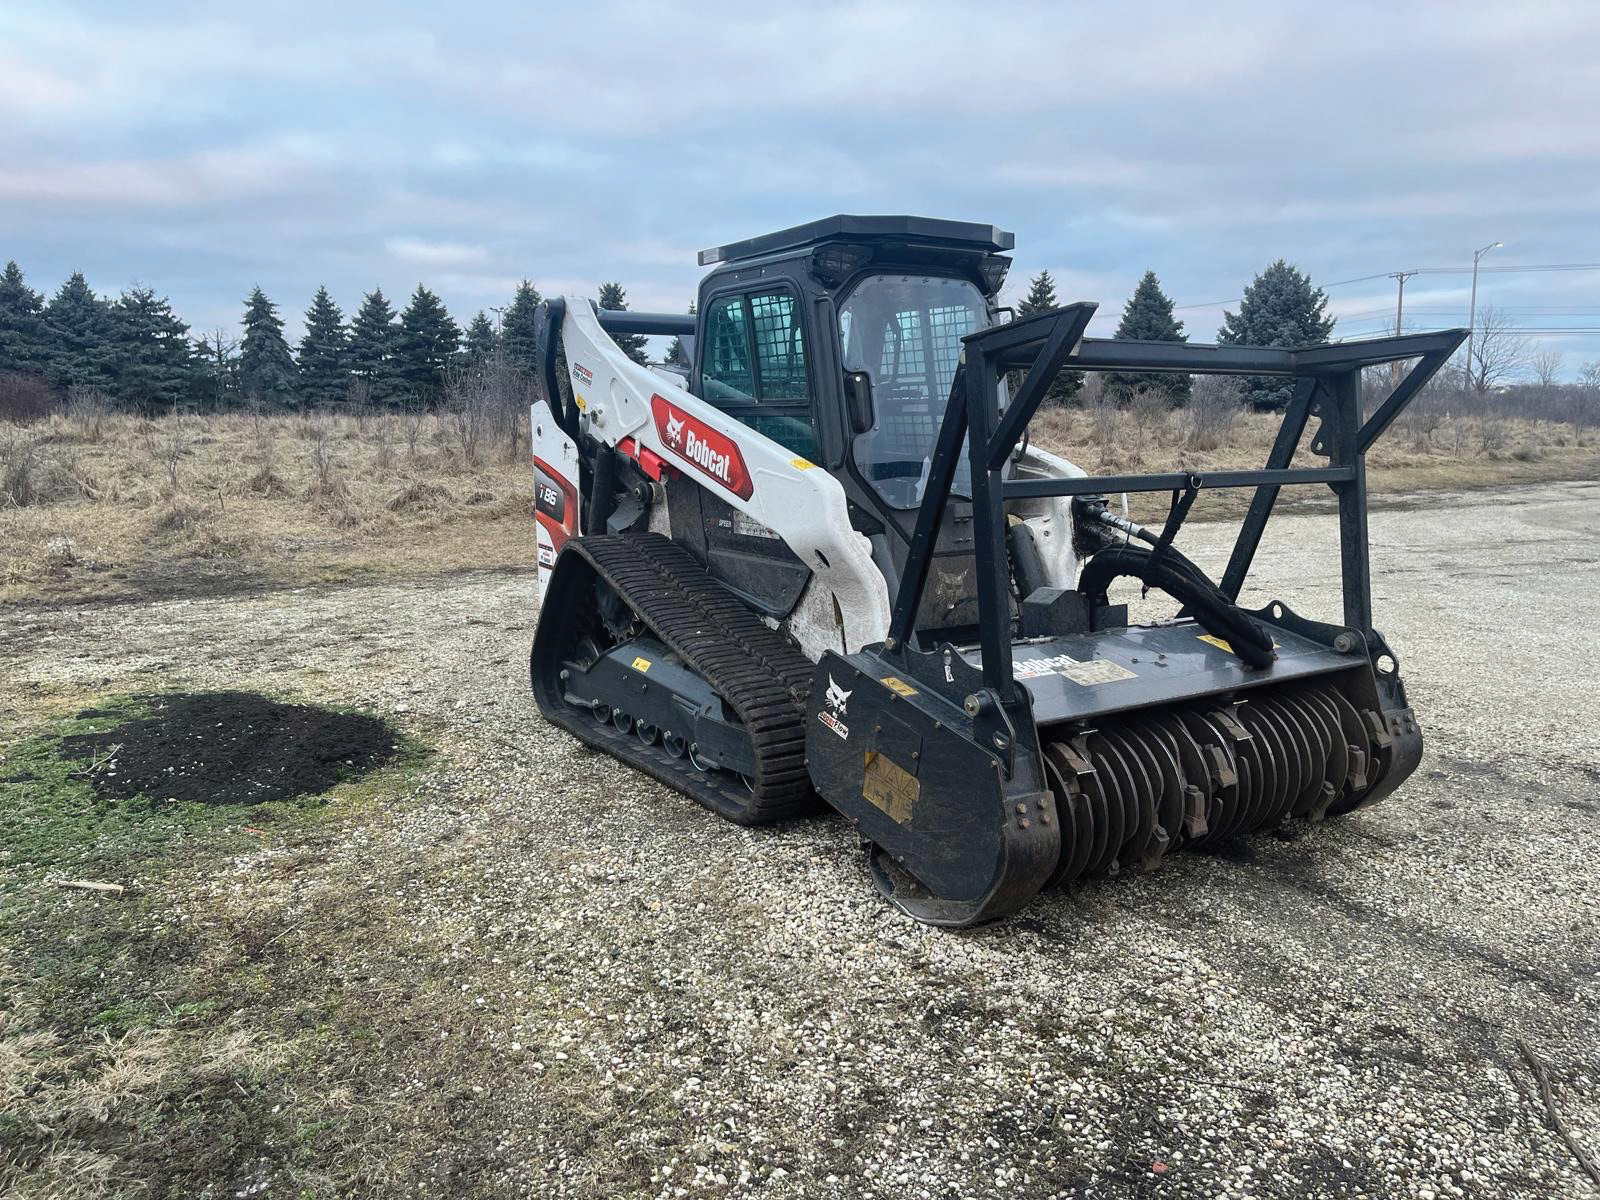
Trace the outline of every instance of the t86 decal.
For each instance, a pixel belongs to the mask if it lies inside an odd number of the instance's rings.
[[[753,491],[753,485],[738,446],[726,435],[706,425],[694,416],[676,407],[660,395],[651,395],[651,408],[658,433],[668,449],[703,474],[743,499],[748,499]]]

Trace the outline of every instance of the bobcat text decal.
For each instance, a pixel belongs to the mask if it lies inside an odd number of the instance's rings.
[[[743,499],[752,496],[753,485],[738,446],[726,435],[704,424],[692,415],[677,408],[660,395],[651,395],[651,406],[657,430],[667,448],[711,479]]]

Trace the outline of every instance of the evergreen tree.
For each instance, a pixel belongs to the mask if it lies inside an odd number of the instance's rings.
[[[601,309],[616,311],[627,310],[627,305],[625,292],[620,282],[602,283],[599,290],[598,304]],[[613,335],[613,339],[624,352],[637,363],[644,365],[647,361],[645,349],[647,341],[643,335],[629,334]]]
[[[681,337],[674,337],[668,349],[664,362],[688,370],[692,365]],[[696,315],[697,307],[695,302],[691,302],[687,311],[690,316]]]
[[[115,360],[111,306],[92,292],[81,272],[74,272],[61,286],[45,308],[44,323],[50,349],[50,375],[59,387],[95,387],[111,390]]]
[[[535,350],[537,322],[536,317],[537,308],[542,302],[541,296],[531,281],[523,280],[518,286],[512,302],[503,312],[500,327],[500,340],[507,359],[514,369],[531,374],[537,370]]]
[[[457,351],[460,337],[459,329],[436,294],[419,284],[401,318],[396,354],[399,378],[411,393],[425,403],[434,404],[443,392],[445,368]]]
[[[23,274],[16,261],[10,261],[0,275],[0,371],[16,371],[42,376],[48,372],[49,358],[43,315],[44,302],[42,296],[27,285]]]
[[[1154,272],[1147,270],[1127,303],[1114,337],[1123,340],[1186,342],[1182,321],[1175,319],[1172,300],[1164,293]],[[1124,401],[1141,391],[1163,393],[1173,406],[1186,404],[1190,396],[1192,380],[1188,374],[1150,373],[1114,373],[1107,376],[1106,385],[1113,395]]]
[[[1048,270],[1043,270],[1031,280],[1028,295],[1016,305],[1016,316],[1020,319],[1059,307],[1053,280]],[[1043,404],[1068,404],[1083,386],[1083,372],[1062,371],[1048,387]],[[1012,373],[1010,387],[1013,395],[1025,377],[1025,373]]]
[[[299,393],[302,403],[308,407],[340,402],[346,398],[348,379],[349,335],[341,311],[324,286],[319,287],[305,315],[305,329],[298,348]]]
[[[392,307],[379,289],[375,289],[365,297],[352,323],[349,344],[349,368],[352,374],[365,383],[372,403],[391,404],[398,400],[401,389],[397,374],[395,355],[398,332]]]
[[[197,380],[187,326],[174,315],[168,299],[156,296],[153,289],[135,285],[123,293],[112,311],[115,380],[114,393],[122,403],[149,413],[183,403],[193,396]]]
[[[468,362],[473,365],[481,365],[493,356],[497,347],[498,340],[494,327],[484,312],[480,310],[469,324],[464,337],[463,351]]]
[[[295,397],[296,366],[282,331],[284,322],[277,316],[276,307],[257,285],[247,299],[243,321],[244,333],[240,351],[240,375],[246,399],[286,404]]]
[[[1281,258],[1255,277],[1247,288],[1237,313],[1226,312],[1217,339],[1220,344],[1283,347],[1316,345],[1327,342],[1336,320],[1326,314],[1327,297],[1322,289],[1313,287],[1308,277]],[[1242,381],[1245,397],[1257,410],[1283,410],[1293,396],[1293,382],[1275,379],[1247,378]]]

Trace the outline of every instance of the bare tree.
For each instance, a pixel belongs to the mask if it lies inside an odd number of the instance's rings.
[[[1186,443],[1193,449],[1201,451],[1213,450],[1228,442],[1242,409],[1243,403],[1239,382],[1235,377],[1207,375],[1196,378],[1189,403],[1183,410]]]
[[[456,443],[461,463],[469,468],[478,464],[482,446],[491,427],[496,398],[493,383],[486,371],[476,366],[452,366],[446,370],[444,410],[445,421]]]
[[[1481,394],[1496,389],[1522,373],[1529,361],[1529,342],[1504,312],[1490,307],[1481,310],[1474,333],[1469,342],[1469,373],[1472,389]]]
[[[230,379],[237,367],[236,356],[240,345],[239,340],[231,336],[219,326],[212,333],[209,339],[202,337],[198,344],[201,355],[205,360],[212,377],[213,394],[210,400],[217,411],[225,411],[229,405],[229,389]]]
[[[1532,355],[1530,361],[1531,370],[1536,383],[1540,388],[1549,389],[1557,385],[1557,380],[1564,357],[1563,351],[1546,345]]]
[[[428,410],[420,401],[413,397],[406,402],[402,411],[402,427],[407,447],[408,458],[414,464],[417,458],[417,447],[428,418]]]
[[[161,465],[166,472],[168,485],[167,494],[171,498],[180,494],[179,465],[183,458],[190,454],[192,447],[190,430],[184,421],[182,413],[175,410],[170,419],[162,422],[146,421],[146,450],[152,461]]]
[[[344,499],[347,491],[335,454],[333,440],[336,431],[332,419],[319,414],[306,422],[304,431],[310,443],[310,457],[314,475],[311,491],[311,496],[336,500]]]
[[[1149,447],[1150,435],[1165,429],[1169,421],[1172,407],[1168,394],[1163,390],[1139,388],[1128,403],[1128,411],[1131,416],[1137,438],[1136,461],[1142,463],[1144,451]]]
[[[1580,435],[1600,417],[1600,359],[1583,365],[1579,372],[1579,383],[1567,389],[1569,404],[1569,417]]]

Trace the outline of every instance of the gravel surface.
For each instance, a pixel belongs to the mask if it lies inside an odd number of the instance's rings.
[[[0,696],[14,730],[26,724],[30,696],[164,687],[249,687],[382,711],[442,752],[415,792],[325,832],[327,843],[294,863],[296,896],[354,886],[399,901],[416,938],[447,958],[466,1018],[411,1030],[421,1049],[475,1039],[458,1081],[476,1115],[439,1136],[441,1157],[473,1155],[498,1195],[1207,1196],[1599,1197],[1550,1128],[1514,1039],[1524,1037],[1546,1065],[1572,1133],[1600,1155],[1600,633],[1600,483],[1472,495],[1372,516],[1377,619],[1398,653],[1429,747],[1417,776],[1384,806],[1289,837],[1260,837],[1226,856],[1179,855],[1155,874],[1048,895],[997,928],[937,933],[896,916],[873,893],[847,826],[833,818],[750,832],[729,825],[540,722],[526,690],[526,650],[536,612],[531,572],[114,606],[15,608],[0,614]],[[1289,515],[1270,527],[1256,583],[1308,615],[1333,615],[1338,575],[1331,518]],[[255,858],[219,864],[207,888],[246,898],[271,873]],[[1228,530],[1203,524],[1184,531],[1183,546],[1214,568]]]

